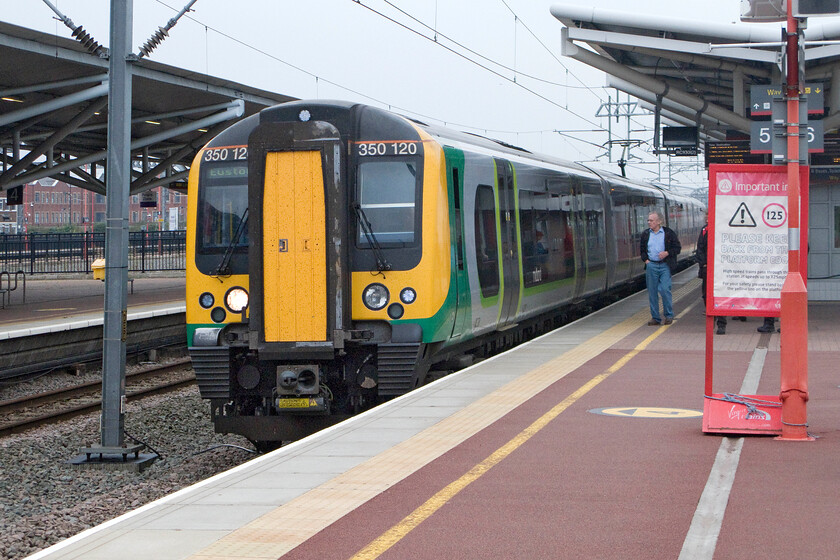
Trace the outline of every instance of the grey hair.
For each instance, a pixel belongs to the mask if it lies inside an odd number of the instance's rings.
[[[660,222],[664,222],[664,217],[661,212],[657,211],[653,211],[649,213],[656,216]]]

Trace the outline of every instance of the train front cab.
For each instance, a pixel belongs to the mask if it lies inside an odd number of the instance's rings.
[[[211,413],[218,432],[241,434],[256,442],[292,440],[302,437],[382,399],[407,392],[422,382],[425,351],[452,333],[456,311],[450,241],[445,169],[442,147],[427,134],[404,119],[374,108],[321,102],[299,102],[264,110],[257,121],[236,125],[212,142],[195,161],[190,180],[194,204],[190,211],[192,230],[188,284],[190,349],[203,398],[211,400]],[[217,271],[220,254],[211,255],[209,265],[193,266],[206,260],[195,240],[209,222],[218,230],[233,229],[247,206],[247,232],[233,249],[227,272]],[[251,293],[246,311],[217,320],[196,304],[204,290],[221,299],[225,289],[235,283]],[[226,193],[242,192],[241,207],[204,204],[199,211],[199,201],[216,176],[224,176]],[[231,158],[228,142],[247,155],[247,176],[241,169],[243,160]],[[373,224],[374,235],[365,232],[361,223]],[[227,227],[221,216],[236,216]],[[396,189],[395,178],[400,176],[403,186]],[[229,179],[231,165],[237,180]]]
[[[211,401],[211,413],[217,432],[242,434],[256,443],[297,439],[340,420],[342,416],[330,414],[329,393],[323,384],[325,371],[318,360],[330,360],[342,347],[350,314],[346,244],[338,242],[346,230],[346,191],[340,158],[341,144],[337,130],[322,123],[317,125],[268,123],[254,128],[254,122],[231,128],[198,156],[191,171],[190,229],[197,234],[188,236],[188,252],[195,257],[188,265],[187,303],[219,298],[231,286],[245,286],[251,299],[243,313],[221,315],[221,306],[206,311],[193,304],[188,310],[190,351],[202,397]],[[220,237],[220,246],[229,245],[226,258],[208,252],[208,236]],[[291,410],[278,422],[278,410]],[[233,138],[240,145],[221,147]],[[246,233],[231,233],[247,224]],[[284,367],[277,367],[282,356]]]
[[[403,121],[398,143],[384,131],[366,128],[364,114],[360,119],[359,140],[318,117],[314,108],[312,122],[289,122],[288,113],[265,116],[249,138],[249,259],[251,298],[248,353],[232,363],[232,386],[244,369],[257,368],[263,387],[257,387],[266,417],[245,409],[215,418],[218,431],[240,432],[255,441],[297,439],[387,397],[404,394],[422,381],[424,346],[451,331],[455,307],[451,305],[448,221],[439,219],[448,214],[441,147]],[[397,177],[404,182],[403,195],[395,194]],[[381,124],[381,115],[367,120]],[[381,197],[403,196],[398,200]],[[409,225],[397,224],[407,218]]]

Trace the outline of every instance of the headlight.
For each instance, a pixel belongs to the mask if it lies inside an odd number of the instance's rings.
[[[400,293],[400,300],[405,304],[409,304],[413,303],[416,299],[416,293],[414,289],[410,288],[404,288]]]
[[[241,313],[248,306],[249,298],[247,291],[239,286],[229,289],[225,296],[225,304],[229,310],[235,313]]]
[[[376,310],[383,309],[387,304],[389,300],[389,293],[386,287],[380,284],[371,284],[364,289],[363,296],[363,302],[369,309]]]
[[[199,299],[199,303],[202,308],[209,309],[214,305],[215,301],[213,294],[205,292],[200,295]]]

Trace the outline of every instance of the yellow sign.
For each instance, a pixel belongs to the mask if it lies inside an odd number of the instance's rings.
[[[675,419],[702,417],[702,411],[687,409],[652,407],[612,407],[608,408],[593,409],[588,412],[599,414],[614,416],[640,418]]]
[[[277,400],[277,408],[308,408],[314,406],[317,404],[314,399],[306,398],[281,398]]]

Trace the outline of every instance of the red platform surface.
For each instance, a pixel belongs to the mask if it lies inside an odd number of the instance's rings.
[[[592,389],[497,465],[493,466],[378,557],[384,559],[497,558],[678,559],[723,438],[703,433],[703,420],[674,414],[651,418],[596,413],[604,408],[660,407],[691,410],[704,409],[704,316],[699,305],[604,381]],[[836,559],[840,550],[840,382],[835,373],[840,357],[840,328],[830,319],[839,306],[827,304],[812,310],[810,432],[819,437],[814,443],[794,443],[754,436],[746,437],[727,506],[717,514],[723,519],[713,558],[739,557]],[[606,371],[654,331],[644,326],[454,449],[387,490],[285,555],[284,559],[347,559],[409,516],[444,487],[451,484],[596,375]],[[757,344],[769,348],[757,393],[777,400],[779,384],[778,334],[759,336],[760,319],[730,324],[727,334],[717,339],[716,385],[723,391],[738,389]]]

